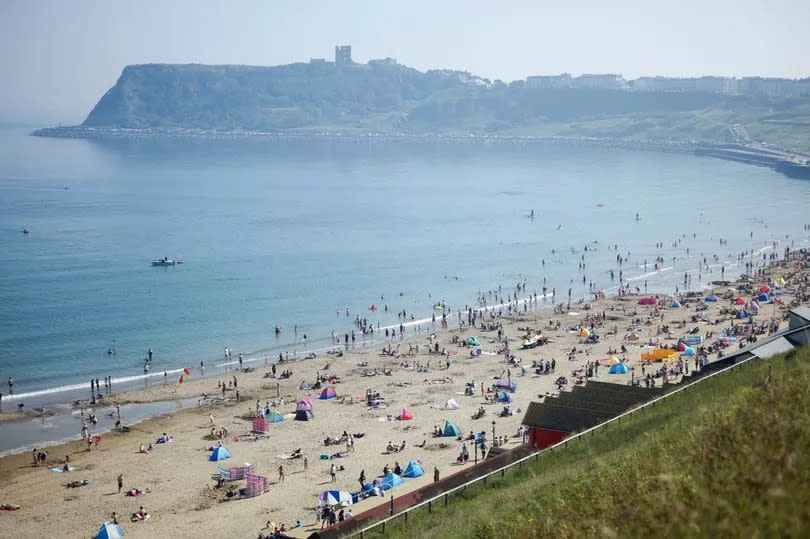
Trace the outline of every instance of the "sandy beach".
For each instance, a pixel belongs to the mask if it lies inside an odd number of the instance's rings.
[[[252,372],[237,371],[213,378],[201,378],[194,373],[178,386],[172,378],[167,384],[114,396],[114,402],[129,403],[199,397],[200,405],[171,416],[158,417],[136,424],[127,432],[105,433],[97,447],[80,440],[47,448],[47,466],[34,467],[31,452],[0,458],[0,503],[21,505],[21,509],[2,513],[4,536],[32,536],[89,537],[115,511],[127,537],[147,537],[162,533],[185,537],[249,537],[271,532],[266,523],[293,525],[298,519],[304,525],[291,533],[302,537],[314,530],[317,494],[324,490],[358,491],[361,470],[369,481],[382,474],[384,465],[405,467],[410,459],[420,460],[427,474],[392,491],[395,495],[431,480],[435,466],[443,478],[459,469],[456,459],[462,443],[453,437],[433,438],[434,427],[452,419],[465,433],[485,431],[491,439],[494,419],[495,436],[509,436],[507,447],[519,444],[518,429],[528,402],[557,391],[556,379],[566,376],[569,389],[586,364],[618,356],[632,369],[630,374],[613,375],[601,364],[596,374],[599,380],[625,384],[642,374],[640,355],[653,343],[671,346],[696,327],[700,335],[718,334],[744,321],[734,319],[739,295],[749,302],[764,282],[781,293],[776,302],[760,305],[757,324],[766,324],[766,333],[784,325],[791,302],[806,301],[808,271],[796,260],[765,269],[766,274],[713,288],[719,301],[704,302],[707,291],[680,299],[682,307],[672,308],[673,296],[658,296],[657,305],[639,305],[640,295],[610,296],[554,312],[550,299],[525,304],[521,292],[511,314],[505,307],[499,317],[486,316],[485,324],[502,324],[502,333],[521,365],[507,364],[498,331],[467,328],[459,330],[456,315],[448,316],[450,329],[436,330],[434,339],[424,332],[395,338],[390,345],[398,356],[381,355],[382,346],[346,349],[341,358],[329,353],[276,366],[278,374],[289,368],[294,373],[287,379],[272,377],[270,367],[254,361]],[[249,462],[270,481],[269,492],[256,498],[223,501],[227,488],[214,489],[216,466],[238,466]],[[255,441],[249,433],[256,406],[281,398],[285,403],[270,407],[282,413],[286,420],[270,425],[267,437]],[[491,386],[507,372],[518,385],[510,405],[515,415],[498,417],[504,405],[492,402]],[[216,445],[209,414],[214,420],[213,430],[227,429],[223,442],[233,457],[217,463],[208,461],[209,448]],[[338,398],[319,400],[320,390],[301,388],[314,383],[318,374],[336,377],[338,381],[321,385],[334,388]],[[313,420],[293,421],[296,399],[313,398]],[[549,339],[549,343],[526,351],[520,348],[527,327]],[[324,446],[326,436],[339,437],[343,433],[364,433],[350,452],[345,443]],[[533,361],[555,361],[554,373],[534,375]],[[587,345],[577,326],[594,326],[600,340]],[[372,409],[365,401],[367,389],[380,393],[384,406]],[[141,505],[151,516],[146,522],[130,523],[130,517]],[[226,389],[224,400],[218,384],[232,382],[236,376],[241,402],[236,401],[234,388]],[[76,470],[58,473],[50,470],[63,464],[66,455]],[[390,420],[406,407],[415,417],[409,421]],[[406,444],[406,450],[394,453],[385,451],[389,442]],[[354,511],[383,502],[379,497],[359,503]],[[135,498],[122,493],[134,487],[147,492]],[[66,488],[68,481],[89,480],[85,486]],[[321,457],[347,451],[346,457],[323,461]],[[306,460],[286,458],[298,447]],[[481,346],[461,346],[470,337],[477,337]],[[155,443],[164,432],[173,437],[171,443]],[[461,405],[456,411],[446,408],[451,397]],[[333,484],[329,473],[332,462],[339,468]],[[482,419],[471,419],[480,406],[487,412]],[[474,381],[473,395],[465,395],[465,383]],[[139,446],[152,443],[152,451],[139,453]],[[123,492],[119,493],[116,477],[122,474]],[[279,481],[279,465],[284,467],[284,482]],[[679,376],[669,375],[669,382],[676,383]],[[645,372],[662,367],[657,362]],[[637,341],[626,338],[635,332]],[[481,355],[471,356],[480,347]]]

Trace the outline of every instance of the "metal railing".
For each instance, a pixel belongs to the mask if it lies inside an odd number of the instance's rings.
[[[619,415],[578,433],[572,435],[561,441],[478,477],[448,490],[438,495],[414,505],[352,533],[352,535],[359,535],[361,539],[370,531],[379,528],[385,533],[386,524],[403,516],[407,523],[408,513],[425,506],[430,511],[434,503],[444,499],[444,506],[448,505],[450,495],[466,490],[469,486],[485,481],[490,477],[496,474],[504,475],[507,470],[516,466],[520,467],[523,463],[533,459],[537,461],[542,454],[552,452],[555,448],[566,447],[568,443],[585,436],[616,422],[620,422],[623,418],[628,417],[648,407],[654,406],[661,401],[688,389],[697,384],[729,371],[750,361],[753,357],[748,357],[720,370],[694,380],[663,395],[629,410]],[[747,350],[740,350],[736,355],[744,354]]]

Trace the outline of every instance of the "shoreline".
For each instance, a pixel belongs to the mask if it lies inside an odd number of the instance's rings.
[[[23,534],[49,530],[50,534],[86,535],[114,510],[127,521],[122,523],[128,536],[145,537],[156,532],[217,537],[253,535],[267,523],[304,523],[296,535],[317,531],[312,514],[317,493],[324,489],[355,490],[361,469],[372,480],[385,464],[420,459],[428,477],[435,466],[444,477],[466,468],[454,463],[461,443],[452,438],[431,438],[431,426],[452,418],[463,432],[497,429],[496,434],[509,436],[507,447],[517,447],[522,439],[515,435],[529,401],[555,392],[555,379],[610,355],[610,349],[625,343],[629,351],[622,355],[638,374],[639,355],[650,341],[673,345],[675,337],[700,324],[701,334],[728,331],[736,322],[729,312],[729,299],[705,304],[702,296],[684,297],[682,309],[670,308],[668,298],[653,306],[639,305],[640,294],[608,297],[569,306],[577,312],[537,308],[523,312],[522,300],[509,302],[518,309],[484,321],[503,324],[503,330],[522,362],[557,360],[556,375],[520,374],[497,350],[503,346],[492,331],[451,325],[433,340],[451,353],[447,368],[444,356],[421,348],[428,338],[423,332],[401,340],[402,356],[384,356],[372,346],[347,351],[341,359],[321,355],[311,361],[300,360],[284,365],[295,372],[289,379],[264,378],[263,369],[219,375],[218,380],[237,375],[243,399],[238,404],[229,390],[227,400],[146,419],[127,433],[106,433],[100,445],[87,450],[85,443],[74,441],[49,447],[51,467],[60,465],[65,454],[79,471],[62,474],[32,467],[30,452],[0,457],[0,481],[5,503],[21,504],[22,510],[7,515],[6,532]],[[714,287],[718,295],[747,297],[763,283],[786,277],[784,304],[762,304],[758,322],[785,324],[786,307],[799,289],[806,298],[809,269],[797,267],[795,256],[790,262],[770,263],[763,271],[772,278],[745,275],[727,285]],[[211,487],[217,465],[236,466],[250,461],[270,480],[270,492],[254,500],[222,501],[224,492]],[[466,380],[489,385],[509,368],[518,386],[512,405],[515,415],[503,417],[498,413],[503,405],[463,391]],[[254,402],[276,399],[276,386],[286,401],[277,407],[287,420],[271,426],[267,438],[254,441],[249,433]],[[194,378],[175,392],[171,386],[143,390],[195,399],[203,392],[217,393],[213,378]],[[204,449],[217,442],[209,436],[211,413],[216,427],[229,430],[223,441],[234,457],[221,463],[208,462]],[[343,431],[366,433],[344,458],[321,460],[318,456],[343,451],[344,445],[324,446],[322,440]],[[338,399],[316,400],[320,391],[299,388],[314,381],[316,373],[335,376]],[[538,328],[551,342],[529,350],[518,349],[524,326]],[[308,395],[315,399],[313,421],[291,421],[295,400]],[[586,345],[573,327],[599,321],[600,343]],[[150,489],[139,500],[115,493],[115,476],[122,473],[125,488]],[[386,409],[368,407],[359,399],[369,387],[382,392]],[[157,444],[149,454],[138,454],[137,445],[152,442],[164,432],[176,437],[171,444]],[[481,340],[481,356],[470,355],[471,347],[453,344],[453,336],[465,339],[473,334]],[[126,517],[141,504],[153,515],[147,523],[130,523]],[[610,375],[599,369],[596,380],[627,384],[634,374]],[[309,469],[286,455],[300,447],[309,460]],[[415,418],[405,423],[388,419],[406,406]],[[391,441],[406,441],[409,449],[391,454],[384,447]],[[90,480],[90,485],[65,491],[66,480]],[[697,305],[708,309],[697,312],[706,322],[686,322]],[[377,505],[384,499],[370,498],[352,509],[359,513],[365,505]],[[448,396],[458,400],[463,408],[453,411],[444,404]],[[340,464],[335,484],[329,480],[329,464]],[[482,406],[488,414],[477,422],[469,415]],[[624,340],[630,326],[641,335],[638,341]],[[419,485],[419,480],[409,480],[394,495]],[[367,376],[367,371],[391,370],[391,375]],[[276,478],[279,465],[286,469],[286,481]],[[411,343],[420,345],[419,354],[406,353]],[[661,326],[670,326],[670,333],[661,333]]]
[[[180,128],[160,129],[100,128],[79,126],[39,128],[29,134],[33,136],[60,138],[108,140],[141,140],[167,138],[198,140],[254,140],[261,139],[281,141],[327,141],[336,143],[367,142],[452,143],[519,144],[545,144],[552,143],[590,145],[609,147],[620,147],[633,150],[658,151],[710,157],[770,168],[791,178],[810,179],[810,156],[796,150],[756,144],[746,144],[731,140],[725,141],[677,141],[553,136],[549,137],[488,134],[478,133],[454,134],[431,133],[418,135],[409,133],[363,132],[352,133],[350,126],[343,130],[350,133],[314,130],[264,132],[260,131],[231,131],[227,132]]]

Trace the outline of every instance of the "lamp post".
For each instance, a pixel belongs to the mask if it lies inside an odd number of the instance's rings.
[[[492,440],[491,442],[493,448],[495,445],[495,428],[496,422],[493,418],[492,425]]]
[[[478,442],[476,441],[474,441],[474,464],[477,464],[478,450]]]

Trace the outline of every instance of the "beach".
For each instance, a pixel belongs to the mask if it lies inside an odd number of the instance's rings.
[[[763,285],[779,292],[775,302],[760,305],[756,324],[766,324],[768,333],[785,326],[786,313],[797,292],[806,295],[807,271],[796,260],[762,269],[766,273],[680,298],[681,308],[672,308],[673,296],[658,295],[655,305],[639,305],[642,295],[611,296],[553,309],[551,298],[528,301],[529,294],[515,291],[518,299],[485,314],[484,324],[502,324],[501,331],[520,364],[507,363],[497,330],[481,331],[478,313],[475,328],[459,326],[456,313],[448,314],[448,329],[441,330],[439,316],[435,331],[407,332],[375,347],[338,347],[343,355],[320,353],[315,358],[276,364],[277,377],[261,361],[250,362],[251,372],[238,371],[202,379],[193,372],[179,385],[174,377],[165,384],[116,395],[95,413],[109,413],[113,404],[199,399],[199,406],[136,423],[126,432],[107,432],[89,449],[76,432],[76,442],[47,447],[48,465],[34,468],[31,452],[0,457],[0,503],[17,504],[21,509],[3,514],[5,535],[88,537],[115,511],[128,537],[147,537],[156,533],[184,536],[243,537],[272,532],[272,525],[303,523],[293,534],[303,536],[314,530],[317,494],[324,490],[358,491],[361,470],[369,482],[397,463],[404,469],[410,459],[421,461],[426,475],[391,491],[395,495],[431,479],[435,467],[444,478],[463,466],[456,462],[462,443],[454,437],[433,437],[434,428],[452,419],[465,437],[471,432],[508,437],[507,449],[523,442],[517,432],[527,404],[558,391],[556,379],[566,376],[568,390],[588,364],[616,357],[627,362],[630,374],[608,374],[609,362],[599,366],[594,379],[624,384],[641,375],[640,354],[652,343],[672,346],[695,327],[700,335],[718,335],[741,321],[734,317],[739,308],[749,307]],[[214,489],[217,466],[236,467],[248,463],[255,465],[256,473],[269,477],[269,492],[255,498],[224,501],[227,487]],[[255,441],[250,432],[257,405],[282,398],[284,403],[269,407],[283,414],[285,421],[269,424],[267,436]],[[492,402],[491,386],[504,377],[518,383],[509,405],[514,415],[498,417],[505,404]],[[228,430],[221,443],[232,453],[228,460],[213,463],[207,459],[219,439],[210,435],[213,431]],[[297,401],[311,396],[314,417],[309,421],[293,421]],[[520,349],[526,327],[550,341],[529,350]],[[351,451],[345,443],[324,446],[326,437],[340,437],[342,433],[359,434]],[[555,360],[555,372],[536,376],[532,362]],[[135,498],[119,493],[115,478],[122,474],[123,492],[136,488],[147,492]],[[130,517],[141,505],[151,515],[147,521],[131,523]],[[366,405],[367,389],[380,394],[381,407]],[[586,344],[582,328],[591,328],[600,338],[595,344]],[[50,468],[62,466],[67,455],[74,471],[53,473]],[[375,496],[356,505],[354,511],[385,501]],[[334,387],[337,397],[324,400],[318,398],[323,388]],[[310,390],[319,375],[338,379]],[[414,416],[410,421],[395,420],[404,407]],[[407,445],[402,452],[385,451],[388,444]],[[89,480],[85,486],[66,488],[68,481]],[[487,412],[482,419],[471,419],[481,406]],[[329,473],[333,462],[338,467],[334,484]],[[169,443],[155,443],[165,433],[173,438]],[[222,390],[218,383],[233,384],[234,376],[239,385]],[[151,451],[139,454],[139,446],[152,443]],[[474,381],[472,395],[465,395],[466,383]],[[453,398],[461,407],[453,410],[446,405]],[[715,302],[703,301],[712,292],[719,297]],[[287,368],[293,372],[288,379],[278,377]],[[301,449],[304,458],[286,458]],[[284,467],[284,482],[279,482],[279,465]],[[344,452],[346,458],[320,459]],[[669,375],[668,382],[676,384],[680,375]],[[739,296],[745,298],[745,306],[733,302]],[[481,345],[468,345],[470,337],[475,337]],[[394,356],[380,353],[390,345]],[[471,467],[474,447],[468,443]],[[694,314],[707,321],[691,322]]]

